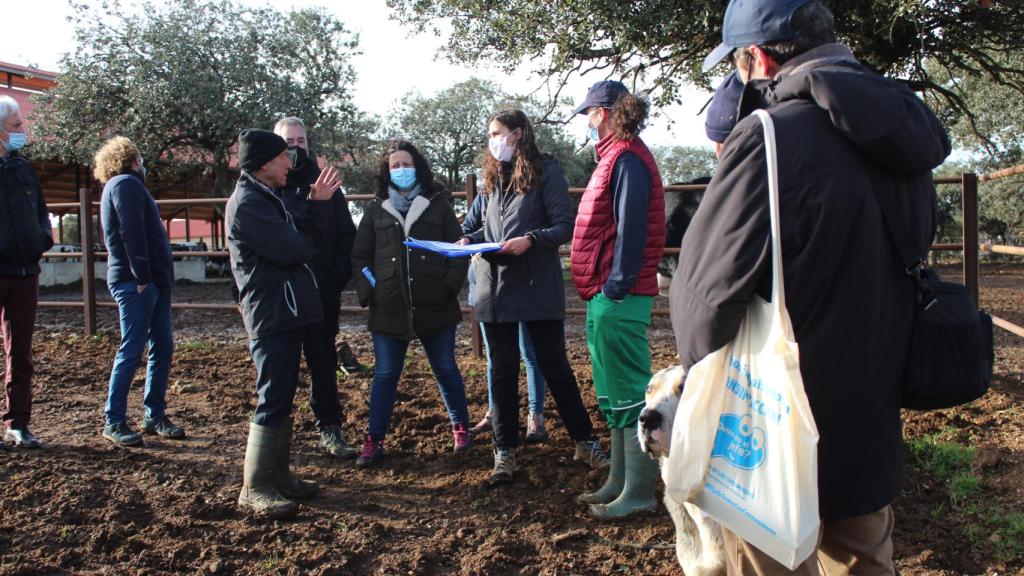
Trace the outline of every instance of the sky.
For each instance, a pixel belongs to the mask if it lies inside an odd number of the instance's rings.
[[[543,80],[531,76],[528,62],[511,78],[492,65],[474,69],[452,64],[436,56],[444,46],[443,40],[430,34],[413,35],[410,30],[389,19],[389,11],[384,0],[335,1],[295,0],[239,0],[245,5],[270,6],[283,11],[295,7],[323,6],[354,32],[360,33],[361,54],[352,62],[358,76],[353,97],[357,107],[375,114],[386,115],[403,95],[414,90],[427,97],[455,83],[474,76],[495,81],[509,93],[523,94],[539,87]],[[5,1],[3,10],[5,23],[0,42],[0,61],[58,71],[61,56],[74,49],[74,28],[67,18],[72,12],[66,0],[31,0],[24,2]],[[651,145],[710,146],[703,129],[704,117],[696,115],[710,97],[709,93],[690,88],[683,91],[683,104],[656,111],[642,137]],[[563,93],[578,101],[582,100],[589,85],[605,77],[596,76],[573,79]],[[580,144],[584,140],[585,120],[580,117],[568,125],[569,132]],[[137,4],[136,0],[122,0],[129,9]]]

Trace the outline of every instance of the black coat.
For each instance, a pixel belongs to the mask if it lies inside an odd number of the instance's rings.
[[[323,317],[317,281],[311,266],[315,251],[314,241],[309,232],[312,227],[293,217],[277,193],[252,180],[243,172],[226,207],[225,219],[232,272],[239,291],[244,323],[249,336],[253,340],[307,326],[321,321]],[[308,213],[314,219],[324,212],[314,206]]]
[[[289,210],[300,220],[311,221],[312,219],[308,213],[312,207],[323,212],[316,218],[318,228],[315,246],[315,256],[312,266],[319,282],[321,294],[324,298],[337,298],[337,293],[345,288],[352,276],[351,252],[356,230],[345,195],[340,189],[335,191],[327,206],[318,206],[309,200],[310,188],[322,172],[311,156],[300,169],[289,172],[286,186],[280,190]]]
[[[565,296],[559,247],[571,240],[575,219],[575,211],[568,192],[568,184],[557,160],[547,159],[539,186],[522,195],[502,189],[501,184],[474,204],[463,223],[464,232],[471,242],[500,242],[529,234],[534,240],[534,245],[521,255],[486,253],[474,261],[475,287],[475,310],[478,320],[485,322],[505,322],[565,319]]]
[[[28,276],[40,274],[39,262],[41,254],[53,246],[52,231],[47,208],[39,180],[29,161],[13,151],[0,160],[0,276]]]
[[[406,217],[401,217],[390,201],[379,197],[374,199],[366,209],[359,224],[352,253],[355,286],[360,304],[369,307],[368,330],[394,338],[407,340],[434,335],[462,320],[461,308],[458,297],[466,278],[468,258],[449,258],[424,250],[410,250],[402,243],[409,237],[424,240],[455,242],[461,237],[461,231],[447,193],[440,190],[417,195]],[[371,269],[377,285],[373,287],[360,271],[365,267]]]
[[[893,196],[902,207],[923,255],[932,241],[936,200],[931,172],[950,152],[949,140],[939,121],[913,92],[856,64],[807,67],[774,83],[756,82],[746,86],[741,117],[756,107],[767,108],[774,120],[779,156],[781,227],[786,301],[800,350],[801,373],[820,435],[818,454],[820,513],[823,519],[845,518],[879,510],[898,496],[904,478],[899,398],[915,305],[915,291],[885,227],[875,194]],[[686,368],[731,340],[754,294],[770,299],[771,274],[766,156],[761,123],[756,117],[745,116],[727,139],[716,173],[682,241],[679,266],[672,283],[670,306],[681,362]]]

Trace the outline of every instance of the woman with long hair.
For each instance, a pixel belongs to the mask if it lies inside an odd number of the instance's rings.
[[[360,305],[369,307],[368,328],[372,335],[375,359],[367,433],[357,463],[360,467],[370,466],[383,458],[383,447],[409,342],[419,338],[429,360],[452,424],[455,453],[468,451],[472,444],[468,428],[468,412],[463,379],[455,360],[454,348],[456,327],[462,318],[458,296],[466,277],[468,264],[466,258],[450,258],[428,251],[412,251],[402,243],[408,238],[452,242],[460,238],[461,230],[448,195],[434,180],[433,173],[426,159],[412,143],[402,140],[391,140],[381,155],[376,176],[376,196],[366,209],[359,224],[352,253],[355,282]]]
[[[483,161],[483,198],[480,205],[480,227],[466,235],[462,243],[501,242],[501,250],[483,254],[474,266],[476,285],[475,312],[483,324],[489,350],[489,363],[492,374],[493,423],[495,454],[491,484],[511,482],[516,471],[515,452],[519,442],[519,404],[518,381],[520,359],[519,328],[523,323],[535,348],[537,362],[571,438],[577,443],[574,458],[598,469],[607,466],[607,459],[594,437],[591,420],[582,401],[575,376],[567,358],[564,332],[565,302],[559,247],[572,237],[573,207],[568,192],[568,183],[556,159],[539,151],[532,126],[523,111],[509,109],[494,114],[488,122],[488,149]]]

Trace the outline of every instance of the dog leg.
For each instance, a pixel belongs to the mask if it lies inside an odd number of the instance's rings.
[[[696,574],[703,576],[721,576],[725,574],[724,545],[720,525],[712,519],[705,516],[698,507],[690,503],[684,503],[684,513],[691,518],[699,536],[700,548]]]
[[[701,544],[699,537],[698,528],[687,511],[682,505],[666,494],[664,498],[664,503],[674,523],[676,532],[676,555],[685,576],[700,576]]]

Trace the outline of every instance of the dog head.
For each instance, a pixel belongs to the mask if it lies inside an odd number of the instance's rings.
[[[673,422],[683,387],[686,372],[678,365],[661,370],[653,375],[646,389],[645,406],[639,417],[638,433],[641,449],[652,457],[663,458],[669,455]]]

